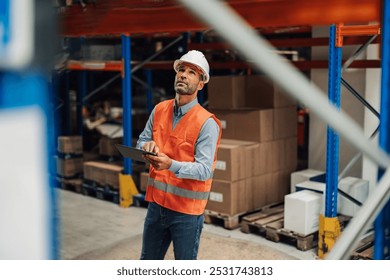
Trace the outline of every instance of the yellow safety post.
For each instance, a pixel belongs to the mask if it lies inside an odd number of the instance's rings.
[[[120,192],[120,206],[126,208],[132,205],[133,203],[133,196],[139,194],[138,190],[135,184],[131,175],[127,174],[119,174]]]
[[[319,222],[319,231],[318,252],[318,256],[323,260],[327,252],[329,252],[334,245],[336,241],[336,239],[340,236],[341,232],[339,221],[337,217],[326,217],[321,214],[320,213]]]

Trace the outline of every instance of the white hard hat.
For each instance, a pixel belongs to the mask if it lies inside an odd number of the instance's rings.
[[[199,51],[195,50],[191,50],[185,54],[179,59],[174,61],[173,67],[176,72],[178,71],[178,66],[183,62],[189,63],[194,65],[198,68],[203,72],[204,83],[208,82],[210,78],[209,73],[209,65],[203,53]]]

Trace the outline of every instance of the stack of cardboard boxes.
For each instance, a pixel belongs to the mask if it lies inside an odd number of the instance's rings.
[[[83,173],[83,153],[82,136],[59,136],[57,140],[57,149],[58,153],[56,157],[57,175],[65,179],[77,177]]]
[[[284,197],[289,191],[289,180],[291,172],[295,171],[297,163],[297,110],[295,101],[287,97],[276,84],[264,76],[253,75],[255,76],[225,76],[213,77],[210,81],[208,88],[209,111],[215,114],[222,124],[222,138],[218,153],[218,162],[214,176],[212,190],[207,208],[209,210],[231,215],[251,211],[272,203],[283,201]]]

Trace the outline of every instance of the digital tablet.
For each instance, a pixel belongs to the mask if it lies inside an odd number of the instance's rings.
[[[130,158],[133,160],[143,162],[149,162],[149,161],[143,158],[143,155],[149,154],[150,155],[157,156],[157,154],[152,152],[148,152],[144,150],[131,147],[119,144],[115,144],[116,147],[122,156],[126,158]]]

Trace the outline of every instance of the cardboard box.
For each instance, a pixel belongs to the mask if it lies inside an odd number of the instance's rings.
[[[234,119],[235,112],[233,111],[219,110],[211,109],[210,112],[214,114],[220,120],[222,128],[222,138],[230,139],[234,139],[236,134],[235,127],[235,117]]]
[[[56,156],[57,174],[63,177],[72,177],[79,174],[83,172],[83,158],[76,158],[64,159],[57,157]]]
[[[321,194],[312,191],[306,190],[296,192],[285,196],[284,223],[284,228],[305,236],[314,233],[318,231],[319,220],[319,216],[321,211],[323,202]]]
[[[228,139],[222,139],[218,151],[217,158],[217,162],[213,178],[222,180],[231,181],[235,181],[249,177],[253,176],[254,172],[258,167],[258,160],[256,157],[256,150],[259,149],[259,144],[255,142],[242,141],[238,140]]]
[[[95,161],[88,162],[84,162],[84,178],[95,182],[103,186],[107,186],[111,187],[115,189],[119,189],[119,174],[123,171],[123,167],[119,164]]]
[[[233,111],[211,110],[222,123],[222,138],[235,139],[239,140],[261,142],[270,141],[274,139],[273,132],[274,125],[273,122],[273,117],[274,117],[272,109],[258,109],[254,110],[237,110]]]
[[[259,142],[270,141],[274,139],[273,126],[273,109],[260,109],[258,110],[243,110],[235,114],[235,127],[236,133],[234,138],[247,141],[254,141]]]
[[[250,189],[251,197],[250,195],[251,205],[250,203],[251,209],[258,209],[262,207],[267,205],[267,193],[272,187],[272,174],[263,174],[263,175],[252,177],[247,179],[247,185]]]
[[[296,102],[281,90],[281,89],[275,82],[263,75],[252,75],[248,76],[214,76],[210,81],[208,87],[209,108],[214,109],[228,109],[261,108],[278,108],[282,107],[295,106]]]
[[[292,172],[296,171],[298,162],[298,150],[297,137],[292,137],[284,139],[284,155],[282,158],[282,168],[285,169],[291,173]]]
[[[246,212],[248,211],[248,201],[246,185],[246,181],[245,179],[233,182],[218,180],[213,179],[212,186],[209,199],[205,209],[224,214],[233,215]]]
[[[140,175],[140,185],[139,187],[140,191],[145,192],[146,192],[147,185],[149,176],[149,173],[145,172],[141,172]]]
[[[101,137],[99,140],[99,154],[105,156],[118,156],[119,158],[120,154],[119,151],[116,149],[115,144],[122,144],[123,140],[122,138],[116,138],[112,139],[107,137]]]
[[[247,106],[252,107],[249,105],[254,104],[251,106],[259,106],[263,108],[275,108],[292,106],[296,106],[296,101],[287,95],[277,84],[267,77],[263,75],[251,75],[246,77],[246,87],[245,91],[246,103]]]
[[[57,148],[58,152],[62,153],[71,154],[82,154],[83,152],[83,143],[82,136],[59,136],[57,140]]]
[[[291,137],[296,137],[297,135],[297,121],[298,123],[297,114],[297,110],[295,106],[293,107],[277,108],[273,110],[274,116],[273,115],[274,125],[273,132],[274,138],[275,140],[280,139]]]
[[[302,170],[291,173],[291,179],[290,188],[290,192],[292,193],[296,191],[296,185],[303,182],[311,180],[312,178],[320,176],[323,177],[325,176],[325,172],[323,171],[311,169],[304,169],[306,170]]]
[[[208,96],[209,108],[216,109],[235,109],[245,107],[245,76],[214,76],[210,81],[208,85]]]
[[[119,182],[119,173],[120,175],[123,170],[123,167],[115,164],[108,164],[101,168],[104,170],[105,180],[105,184],[115,189],[119,190],[120,183]]]

